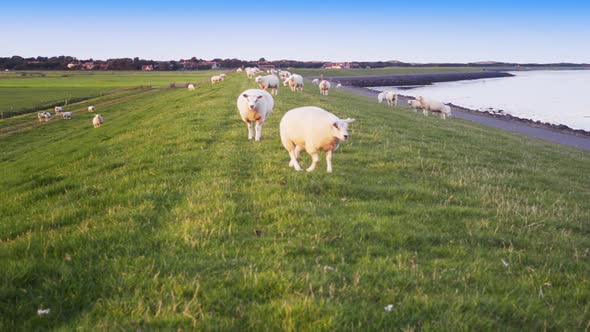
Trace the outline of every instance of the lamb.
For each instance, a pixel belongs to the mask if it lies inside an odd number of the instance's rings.
[[[88,112],[94,112],[96,110],[95,106],[91,106],[93,105],[89,106],[88,107]]]
[[[259,76],[255,78],[255,82],[260,86],[260,88],[266,91],[267,89],[271,89],[271,93],[274,95],[278,95],[279,79],[277,76],[273,75],[267,75],[265,76]]]
[[[291,109],[283,117],[280,122],[280,135],[282,144],[288,152],[290,157],[289,167],[293,167],[296,171],[300,171],[301,167],[297,160],[300,152],[303,148],[312,158],[312,164],[306,169],[308,173],[315,169],[319,160],[319,151],[322,150],[326,152],[327,170],[328,173],[332,173],[332,152],[337,149],[341,141],[345,141],[349,138],[348,131],[348,125],[356,120],[349,118],[342,120],[335,115],[318,107],[310,106]]]
[[[39,121],[46,121],[50,120],[51,116],[52,116],[50,112],[40,112],[39,114],[38,112],[38,117]]]
[[[342,84],[338,83],[336,87],[338,89],[342,88]]]
[[[214,84],[220,82],[221,82],[225,79],[224,78],[218,75],[214,76],[212,76],[211,79],[211,83]]]
[[[319,87],[321,95],[328,96],[328,90],[329,90],[331,86],[330,82],[326,81],[327,80],[323,80],[319,83]]]
[[[195,87],[191,82],[187,87],[188,91],[195,91]]]
[[[312,84],[318,85],[320,81],[319,79],[314,79],[312,82]]]
[[[295,92],[298,91],[303,91],[303,87],[304,85],[302,76],[297,74],[292,74],[292,75],[288,77],[285,81],[285,86],[289,85],[291,89],[291,91]]]
[[[63,112],[62,115],[63,119],[67,119],[68,120],[72,118],[73,114],[72,112]]]
[[[99,127],[104,123],[104,119],[103,118],[100,114],[96,114],[92,120],[94,128],[98,128]]]
[[[54,109],[54,110],[56,114],[57,115],[61,114],[63,112],[63,108],[59,106],[56,106]]]
[[[423,96],[419,96],[415,98],[421,105],[423,109],[423,113],[426,117],[428,114],[428,112],[436,113],[440,113],[441,118],[444,120],[448,116],[452,116],[451,109],[449,106],[437,101],[427,99],[422,97]]]
[[[248,138],[250,141],[253,137],[252,122],[256,123],[255,131],[256,130],[255,140],[260,142],[262,127],[268,117],[272,112],[274,108],[274,101],[272,95],[266,91],[257,89],[249,89],[242,92],[237,99],[237,107],[243,121],[247,124],[248,130]]]

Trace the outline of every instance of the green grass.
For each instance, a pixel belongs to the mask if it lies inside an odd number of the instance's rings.
[[[23,72],[0,72],[0,117],[9,117],[15,115],[28,113],[43,109],[51,108],[56,105],[60,105],[101,96],[111,93],[117,89],[146,85],[157,87],[167,86],[174,82],[181,83],[201,81],[210,76],[219,73],[220,71],[161,72],[147,72],[81,71],[51,71],[31,72],[25,71]]]
[[[335,90],[325,98],[310,84],[301,95],[282,89],[277,97],[275,111],[264,126],[262,142],[248,142],[246,126],[241,122],[234,102],[239,93],[254,83],[237,74],[218,86],[204,85],[192,93],[182,89],[165,89],[100,109],[106,122],[99,130],[91,127],[91,114],[79,113],[71,121],[56,121],[0,138],[0,262],[0,330],[273,330],[343,331],[354,330],[515,330],[583,330],[588,327],[590,307],[590,153],[519,136],[456,119],[444,121],[399,108],[393,110],[366,98]],[[351,126],[351,138],[334,154],[334,174],[326,174],[324,158],[315,173],[297,173],[287,166],[288,156],[279,141],[278,122],[287,109],[315,104],[339,115],[358,119]],[[50,315],[37,316],[37,309],[51,308]],[[302,167],[309,165],[310,158],[302,153]],[[392,313],[383,309],[393,303]]]
[[[348,76],[359,76],[382,75],[414,74],[423,73],[443,73],[466,72],[475,72],[484,70],[480,67],[385,67],[387,68],[357,69],[293,69],[292,71],[306,77],[323,75],[327,77]]]

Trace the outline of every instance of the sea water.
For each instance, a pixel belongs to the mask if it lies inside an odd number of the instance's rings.
[[[432,85],[409,88],[401,87],[377,87],[371,88],[379,91],[390,90],[403,95],[420,96],[477,110],[509,113],[513,116],[557,124],[563,124],[575,129],[590,131],[590,70],[543,70],[539,71],[522,71],[510,72],[515,77],[469,80],[450,82],[436,83]]]

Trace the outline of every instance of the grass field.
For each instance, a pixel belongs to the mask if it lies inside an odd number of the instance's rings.
[[[102,71],[44,71],[38,72],[27,71],[23,72],[0,72],[0,117],[9,117],[15,115],[28,113],[43,109],[105,95],[111,93],[117,89],[146,85],[157,87],[166,86],[173,82],[182,83],[200,81],[221,71],[160,72],[124,72]]]
[[[248,142],[246,126],[240,121],[235,102],[239,92],[254,85],[241,74],[230,76],[222,85],[201,85],[194,93],[181,89],[160,89],[99,108],[106,122],[99,130],[91,127],[91,114],[81,112],[72,119],[55,121],[0,137],[0,261],[0,331],[26,330],[260,330],[317,331],[381,330],[394,331],[505,330],[522,331],[587,329],[590,323],[590,153],[519,136],[456,119],[446,121],[379,104],[363,97],[336,90],[323,98],[311,84],[299,95],[281,88],[274,111],[264,127],[262,142]],[[334,174],[326,175],[324,158],[314,173],[297,173],[287,166],[288,156],[279,141],[278,124],[286,110],[303,105],[317,105],[344,117],[354,117],[349,140],[334,154]],[[302,167],[309,165],[310,158],[302,153]],[[48,315],[37,315],[38,309],[51,309]]]
[[[327,77],[350,76],[390,75],[408,74],[431,73],[443,73],[466,72],[475,72],[484,70],[480,67],[385,67],[387,68],[355,69],[294,69],[293,71],[306,77],[313,77],[323,75]]]

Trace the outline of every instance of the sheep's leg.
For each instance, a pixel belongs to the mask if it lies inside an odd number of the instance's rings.
[[[292,153],[290,152],[291,159],[289,163],[289,167],[294,167],[297,171],[301,170],[301,168],[298,162],[299,155],[301,151],[301,146],[296,145],[293,150]]]
[[[428,116],[428,112],[425,110],[423,110],[423,114],[424,116]]]
[[[261,137],[262,127],[262,121],[256,121],[256,126],[255,128],[256,132],[256,136],[255,140],[258,141],[260,141]]]
[[[332,173],[332,150],[330,150],[326,152],[327,170],[328,173]]]
[[[398,99],[397,95],[394,99],[394,106],[397,107],[398,105]]]
[[[446,120],[446,116],[444,112],[441,112],[441,119]]]
[[[319,155],[316,151],[315,153],[311,154],[312,158],[312,163],[306,170],[307,172],[311,172],[312,171],[316,168],[317,164],[319,161]]]
[[[252,123],[248,121],[249,122],[245,122],[247,123],[248,131],[248,139],[251,140],[252,140],[254,136],[253,137],[253,132]]]

